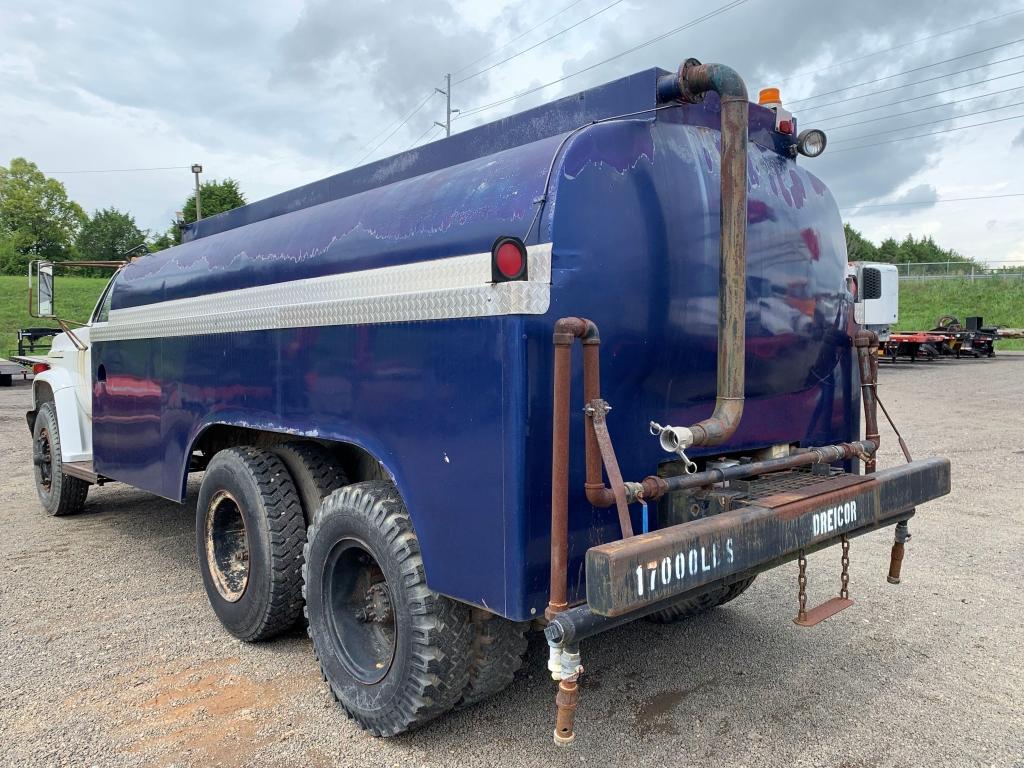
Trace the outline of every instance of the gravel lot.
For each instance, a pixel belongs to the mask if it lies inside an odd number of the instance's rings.
[[[67,519],[47,518],[38,505],[31,479],[30,444],[23,416],[31,400],[27,383],[0,390],[0,559],[0,765],[169,766],[431,766],[674,765],[727,766],[1024,766],[1024,614],[1022,550],[1024,546],[1024,354],[1004,354],[991,360],[882,365],[880,392],[916,455],[947,455],[954,461],[954,494],[927,506],[912,523],[902,586],[886,585],[890,532],[857,539],[851,547],[851,592],[858,605],[812,630],[795,627],[795,565],[765,575],[735,603],[682,625],[664,628],[641,621],[583,644],[587,674],[581,687],[577,743],[565,751],[552,746],[553,685],[544,672],[544,644],[535,642],[525,670],[507,693],[396,740],[376,740],[359,731],[330,700],[303,633],[258,646],[242,644],[225,633],[208,607],[194,552],[193,523],[197,481],[190,485],[189,505],[180,506],[116,484],[91,491],[85,514]],[[838,549],[810,558],[810,603],[831,595],[838,586]],[[883,430],[882,466],[899,460],[890,432]]]

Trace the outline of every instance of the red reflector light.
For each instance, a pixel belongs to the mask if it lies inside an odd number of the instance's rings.
[[[492,282],[501,282],[527,279],[527,255],[525,246],[519,238],[503,237],[497,240],[492,248]]]
[[[790,135],[793,133],[793,126],[792,121],[788,120],[780,120],[778,127],[778,131],[785,134]]]
[[[32,366],[32,370],[33,374],[39,374],[44,372],[50,369],[50,365],[46,363],[37,363]]]
[[[510,242],[506,242],[499,247],[495,256],[495,264],[504,276],[511,278],[518,275],[522,270],[524,262],[523,255],[517,246]]]

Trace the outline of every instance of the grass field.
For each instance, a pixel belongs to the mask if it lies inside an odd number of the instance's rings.
[[[27,298],[28,282],[26,276],[0,276],[0,357],[5,357],[16,350],[17,342],[16,329],[27,327],[57,327],[55,322],[31,318],[28,314]],[[103,288],[106,284],[107,278],[70,277],[58,275],[55,281],[57,310],[62,319],[83,322],[88,319]]]
[[[967,280],[900,281],[900,320],[897,327],[904,330],[920,330],[933,327],[939,317],[945,314],[956,315],[962,322],[968,315],[981,315],[986,323],[1014,327],[1024,327],[1024,280],[991,278],[972,282]],[[20,276],[0,276],[0,356],[5,356],[16,348],[16,329],[31,326],[56,326],[50,322],[29,318],[27,311],[27,278]],[[81,322],[87,319],[107,279],[59,276],[56,281],[57,307],[61,317]],[[1024,340],[999,341],[998,349],[1024,349]]]
[[[1018,328],[1024,327],[1024,281],[1019,278],[990,278],[972,281],[958,279],[917,281],[901,280],[898,329],[903,330],[922,330],[934,327],[939,317],[946,314],[955,315],[962,323],[967,316],[981,315],[986,325],[997,325]],[[1024,349],[1024,340],[1007,340],[997,342],[997,349]]]

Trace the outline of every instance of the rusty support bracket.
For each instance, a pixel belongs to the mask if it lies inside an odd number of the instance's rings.
[[[855,334],[854,345],[857,350],[865,424],[865,439],[877,448],[880,444],[877,416],[878,403],[877,396],[877,360],[878,338],[872,331],[860,330]],[[866,474],[874,473],[876,466],[875,457],[873,453],[864,463],[864,470]]]
[[[590,427],[594,432],[600,452],[601,459],[604,465],[614,497],[623,538],[631,538],[634,534],[627,502],[625,485],[616,458],[607,426],[606,417],[612,406],[600,398],[587,403],[583,413],[589,418]]]

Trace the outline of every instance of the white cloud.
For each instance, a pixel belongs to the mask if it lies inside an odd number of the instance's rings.
[[[407,113],[451,72],[494,49],[558,9],[537,0],[463,0],[364,2],[349,0],[264,0],[221,6],[184,0],[171,13],[158,4],[97,0],[54,8],[44,4],[6,19],[0,30],[0,92],[5,93],[5,119],[0,128],[0,163],[20,154],[51,170],[203,164],[210,178],[236,177],[251,201],[346,168],[383,129]],[[466,110],[591,67],[583,74],[458,123],[460,129],[655,65],[673,69],[686,56],[731,63],[746,77],[753,96],[762,85],[778,85],[804,127],[824,124],[832,144],[823,157],[807,162],[846,209],[871,202],[970,195],[961,189],[1021,190],[1009,152],[1024,141],[1018,122],[906,141],[883,142],[1014,114],[1013,110],[957,120],[955,115],[1021,100],[1021,91],[899,117],[892,114],[989,91],[1024,86],[1024,74],[925,100],[910,97],[1015,71],[1013,62],[958,75],[948,74],[1014,54],[1017,49],[1000,49],[821,98],[798,100],[1024,37],[1024,13],[910,46],[903,43],[1014,9],[1012,2],[991,2],[974,17],[965,17],[962,4],[880,0],[829,4],[829,13],[782,14],[771,4],[752,2],[603,65],[599,62],[707,12],[694,6],[627,0],[547,44],[454,88],[454,105]],[[890,225],[919,233],[934,227],[939,242],[985,259],[1018,247],[1020,204],[1012,200],[860,211],[852,221],[870,236]],[[162,229],[191,188],[191,175],[186,171],[62,176],[73,196],[89,209],[112,205],[134,212],[141,226]],[[442,114],[439,96],[397,132],[377,157],[405,148]],[[585,0],[500,54],[500,59],[594,12],[607,2]],[[867,94],[929,77],[939,80],[828,107],[825,102]],[[879,133],[932,120],[934,126]],[[886,55],[868,56],[873,50],[902,45]],[[985,227],[994,218],[1004,226]]]

